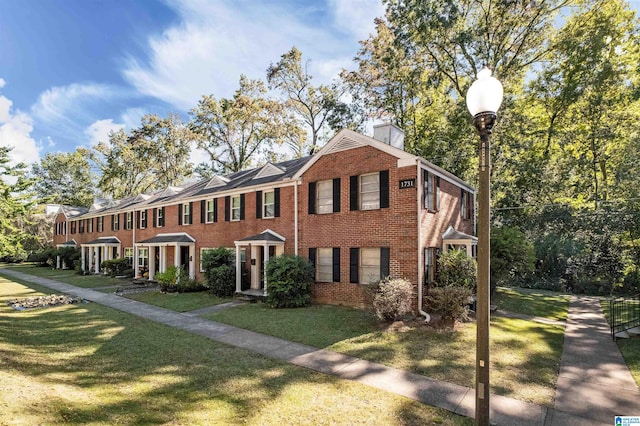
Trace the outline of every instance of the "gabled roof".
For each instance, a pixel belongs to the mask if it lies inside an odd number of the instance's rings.
[[[174,243],[195,243],[195,239],[186,233],[166,233],[162,234],[158,234],[154,237],[135,243],[138,244],[151,244]]]
[[[244,242],[253,242],[255,243],[259,242],[266,243],[272,242],[270,243],[285,243],[285,238],[279,234],[267,228],[266,230],[259,234],[241,239],[234,242],[237,244]]]
[[[283,174],[284,170],[270,163],[265,164],[252,179],[258,179],[266,177],[274,176]]]
[[[101,237],[97,239],[86,243],[82,243],[81,245],[83,246],[88,245],[101,245],[108,244],[110,245],[119,244],[122,242],[116,237]]]
[[[62,213],[68,218],[73,218],[81,215],[86,213],[88,210],[86,207],[70,206],[61,205],[59,209],[58,213]]]
[[[442,236],[443,241],[450,240],[448,241],[455,240],[469,240],[473,242],[477,242],[478,238],[474,236],[466,234],[453,228],[453,226],[449,226]]]

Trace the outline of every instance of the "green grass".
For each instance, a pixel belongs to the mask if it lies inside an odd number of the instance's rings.
[[[557,320],[565,321],[567,318],[570,296],[564,294],[542,290],[524,289],[525,288],[498,287],[494,300],[492,300],[492,304],[496,304],[500,310]]]
[[[40,267],[32,264],[24,263],[26,264],[13,265],[6,268],[28,274],[60,281],[79,287],[86,288],[92,288],[124,285],[128,281],[101,275],[79,275],[73,270],[52,269],[47,267]]]
[[[185,312],[229,302],[233,298],[223,298],[215,296],[210,293],[206,292],[178,293],[170,293],[166,294],[158,291],[153,291],[149,292],[137,293],[126,295],[125,297],[138,301],[161,307],[179,312]]]
[[[393,332],[382,328],[369,312],[334,306],[316,306],[298,309],[273,310],[259,304],[242,306],[203,316],[210,319],[321,348],[325,348],[382,364],[470,387],[474,387],[476,329],[474,324],[465,324],[452,331],[443,331],[415,323],[403,330]],[[517,319],[493,318],[491,322],[491,336],[492,392],[541,405],[552,406],[564,336],[564,327],[536,323]]]
[[[472,420],[367,386],[292,366],[121,312],[93,303],[15,312],[5,304],[7,300],[50,292],[35,285],[27,286],[0,276],[0,354],[3,363],[0,371],[2,419],[9,424],[86,424],[103,425],[126,424],[250,424],[271,425],[294,424],[353,424],[418,425],[425,424],[470,425]]]

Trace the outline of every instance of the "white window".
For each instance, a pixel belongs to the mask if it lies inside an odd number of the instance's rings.
[[[88,219],[87,227],[87,231],[88,233],[92,233],[93,231],[93,225],[94,221],[93,218],[89,218],[91,219]]]
[[[361,284],[368,284],[380,280],[380,248],[360,248],[360,268],[359,275]]]
[[[112,215],[112,230],[119,230],[119,214],[114,214],[116,215]]]
[[[157,209],[157,215],[156,219],[157,223],[157,227],[163,227],[164,225],[164,207]]]
[[[214,200],[212,199],[206,201],[206,223],[210,223],[214,222]]]
[[[132,229],[133,227],[133,213],[131,212],[126,212],[126,223],[125,225],[126,229]]]
[[[428,283],[435,281],[436,261],[437,249],[432,247],[426,247],[424,252],[425,274],[425,281]]]
[[[147,218],[147,212],[146,210],[142,210],[141,212],[140,210],[139,223],[139,228],[142,229],[146,228]]]
[[[263,192],[263,218],[271,218],[275,217],[275,194],[273,190],[269,192]]]
[[[239,221],[241,216],[241,200],[239,195],[231,198],[232,203],[231,208],[231,214],[232,212],[231,219],[233,221]]]
[[[333,248],[318,248],[316,256],[317,256],[316,263],[316,282],[333,282]]]
[[[327,180],[325,181],[321,181],[317,183],[317,207],[316,211],[320,214],[331,213],[333,212],[333,180]]]
[[[134,249],[132,248],[125,248],[124,251],[124,258],[128,259],[132,264],[133,261],[134,253]]]
[[[372,173],[374,174],[360,175],[360,210],[380,209],[380,192],[379,173]]]
[[[182,224],[185,225],[191,224],[190,217],[191,219],[190,204],[191,203],[184,203],[183,206],[182,212],[183,216],[183,219]]]
[[[147,271],[148,267],[148,248],[139,248],[138,251],[138,274],[142,274]]]
[[[440,197],[439,178],[429,173],[424,188],[425,192],[424,205],[425,209],[432,211],[439,211]]]
[[[104,231],[104,216],[101,216],[97,218],[97,232],[101,232],[100,233]]]
[[[460,210],[461,218],[468,220],[472,218],[473,206],[474,206],[472,194],[462,189],[461,198],[461,203]]]

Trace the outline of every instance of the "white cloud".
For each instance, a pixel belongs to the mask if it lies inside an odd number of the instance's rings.
[[[20,111],[13,113],[11,109],[12,101],[5,97],[0,95],[0,146],[6,146],[14,148],[9,152],[10,162],[10,166],[22,162],[29,164],[39,161],[39,156],[38,147],[35,141],[31,136],[33,128],[33,122],[30,116]],[[0,88],[4,86],[5,81],[0,78]]]
[[[84,132],[89,139],[90,143],[92,146],[96,145],[100,142],[108,142],[110,132],[115,132],[125,127],[125,125],[123,124],[114,123],[112,119],[102,119],[104,120],[99,120],[93,123],[86,128]]]
[[[300,49],[306,59],[312,59],[312,69],[318,83],[325,83],[334,78],[341,67],[348,64],[356,52],[358,37],[373,30],[373,19],[382,8],[378,0],[358,0],[353,7],[347,0],[329,2],[329,19],[320,13],[322,7],[298,5],[294,2],[272,3],[249,3],[241,1],[166,0],[180,17],[180,23],[149,39],[149,61],[129,57],[125,62],[122,74],[140,93],[163,100],[185,111],[195,107],[202,94],[214,94],[217,98],[233,96],[240,74],[245,74],[251,78],[264,78],[268,66],[294,45]]]
[[[3,88],[5,86],[6,82],[4,79],[0,78],[0,88]]]
[[[91,103],[114,97],[118,94],[118,90],[110,86],[96,83],[74,83],[67,86],[52,87],[41,94],[36,102],[31,108],[31,112],[36,118],[46,123],[55,123],[60,126],[69,125],[74,121],[70,117],[86,116],[86,107]]]

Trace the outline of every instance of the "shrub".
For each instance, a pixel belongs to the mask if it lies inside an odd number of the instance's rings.
[[[79,261],[81,257],[81,252],[79,248],[71,247],[62,247],[57,250],[56,255],[60,256],[61,262],[61,266],[65,265],[64,266],[68,268],[73,268],[76,261]]]
[[[473,292],[468,288],[457,286],[450,286],[446,287],[434,287],[429,290],[426,297],[428,309],[441,315],[443,323],[449,325],[453,325],[456,320],[467,320],[469,311],[468,304]]]
[[[119,276],[133,276],[133,271],[130,259],[124,258],[117,258],[119,259],[107,260],[102,262],[101,267],[106,273],[112,277]],[[131,275],[126,274],[130,270]]]
[[[437,286],[442,287],[457,286],[467,288],[475,292],[476,286],[476,263],[474,259],[467,256],[466,252],[459,250],[451,250],[442,253],[438,259],[438,268],[439,272],[437,282]]]
[[[385,278],[379,282],[373,301],[373,305],[377,316],[382,320],[387,321],[392,321],[396,318],[412,311],[412,302],[413,286],[408,280],[400,278]]]
[[[220,297],[228,297],[233,295],[235,291],[235,283],[236,275],[235,271],[234,252],[226,248],[217,248],[204,251],[202,255],[202,265],[207,284],[213,294]]]
[[[31,254],[27,257],[27,261],[35,263],[42,267],[50,267],[55,266],[56,249],[52,248],[48,248]]]
[[[266,266],[268,289],[267,304],[272,307],[277,308],[289,308],[306,306],[310,303],[311,299],[310,289],[313,282],[313,269],[308,260],[300,256],[288,255],[284,255],[270,259]]]
[[[162,291],[170,292],[174,292],[178,291],[178,282],[181,278],[181,274],[184,274],[184,272],[181,268],[180,270],[174,266],[169,266],[165,272],[157,273],[154,278],[157,280]]]

